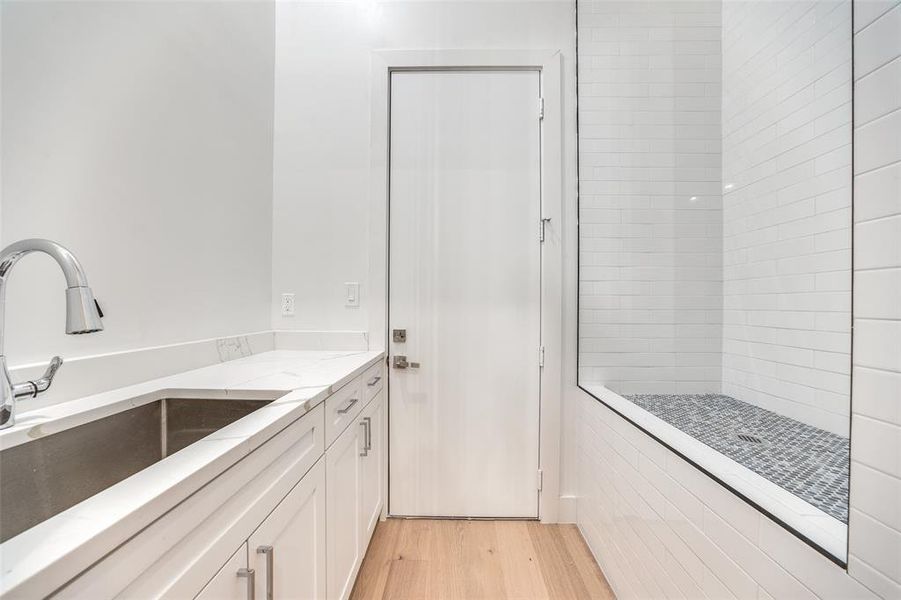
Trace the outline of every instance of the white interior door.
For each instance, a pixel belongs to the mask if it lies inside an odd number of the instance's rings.
[[[391,74],[389,344],[393,359],[404,355],[410,366],[389,369],[389,513],[405,516],[533,518],[538,517],[540,290],[540,128],[539,113],[540,83],[538,71],[400,71]],[[406,330],[406,342],[393,342],[394,329]]]

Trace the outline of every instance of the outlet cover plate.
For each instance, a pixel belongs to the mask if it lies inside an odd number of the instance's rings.
[[[291,293],[283,293],[281,301],[281,312],[282,316],[295,316],[295,294]]]

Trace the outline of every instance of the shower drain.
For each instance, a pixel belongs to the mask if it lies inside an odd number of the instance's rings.
[[[741,440],[749,443],[753,443],[758,444],[763,442],[762,438],[749,434],[741,433],[736,436]]]

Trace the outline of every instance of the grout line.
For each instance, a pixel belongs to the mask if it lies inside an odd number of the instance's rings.
[[[901,218],[901,212],[897,213],[871,218],[855,222],[854,224],[855,226],[865,224],[873,223],[881,221],[894,219]]]
[[[881,13],[868,23],[859,30],[851,32],[854,37],[855,37],[865,31],[870,27],[876,23],[887,14],[899,6],[901,2],[896,2],[895,4],[888,7],[885,11]],[[855,0],[860,1],[862,0]]]
[[[901,481],[901,477],[898,475],[890,473],[884,470],[866,463],[856,460],[852,456],[851,463],[866,468],[879,474],[896,480]]]
[[[854,129],[855,133],[862,130],[862,129],[867,128],[874,123],[878,122],[878,121],[892,117],[901,110],[901,106],[898,106],[890,111],[859,125],[855,125]]]
[[[871,421],[896,428],[901,429],[901,423],[890,421],[882,418],[876,417],[863,413],[856,413],[852,416],[868,421]],[[901,474],[891,474],[869,465],[867,463],[859,462],[863,465],[887,475],[890,475],[896,479],[901,480]]]

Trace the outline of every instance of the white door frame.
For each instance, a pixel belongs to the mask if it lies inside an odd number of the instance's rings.
[[[562,54],[557,50],[385,50],[372,52],[370,208],[370,276],[372,290],[369,319],[370,348],[388,349],[388,171],[390,111],[390,73],[396,70],[485,69],[529,69],[539,72],[541,93],[544,100],[544,117],[541,123],[541,216],[550,219],[545,231],[545,241],[542,247],[541,338],[545,350],[540,382],[539,467],[543,473],[539,498],[539,517],[542,522],[557,522],[559,511],[563,334],[562,286],[563,266],[562,229],[564,184]],[[384,419],[383,439],[388,440],[389,412]],[[538,244],[539,225],[535,223],[535,236]],[[389,506],[385,497],[382,506]]]

